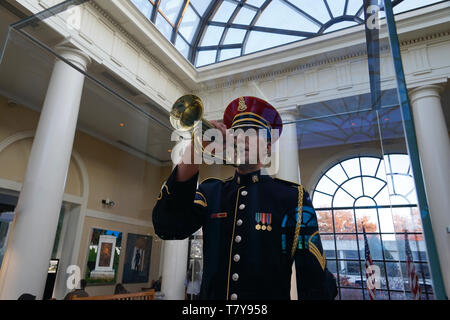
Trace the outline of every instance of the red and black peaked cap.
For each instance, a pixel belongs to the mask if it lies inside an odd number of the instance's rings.
[[[281,136],[282,128],[283,127],[282,120],[278,112],[272,105],[260,98],[248,96],[244,96],[236,99],[229,103],[224,113],[223,121],[227,128],[228,129],[234,129],[246,127],[250,127],[268,129],[279,129],[279,136]]]

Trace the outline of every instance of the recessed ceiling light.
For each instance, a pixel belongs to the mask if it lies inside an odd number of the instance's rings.
[[[125,123],[120,123],[120,125],[119,123],[120,127],[125,127]]]

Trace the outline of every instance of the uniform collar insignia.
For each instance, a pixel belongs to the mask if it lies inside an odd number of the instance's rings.
[[[252,184],[257,183],[264,180],[265,175],[261,175],[261,171],[259,170],[254,172],[242,175],[243,174],[239,174],[236,170],[235,175],[235,180],[237,184],[242,185],[248,185]]]

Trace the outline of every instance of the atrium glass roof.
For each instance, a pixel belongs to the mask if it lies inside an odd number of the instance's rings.
[[[194,66],[199,67],[301,40],[360,24],[364,22],[363,0],[130,0]],[[439,2],[442,0],[393,0],[395,14]]]

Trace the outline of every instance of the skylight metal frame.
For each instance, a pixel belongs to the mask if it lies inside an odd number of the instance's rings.
[[[342,15],[336,16],[333,13],[328,2],[334,0],[316,0],[322,1],[328,12],[329,20],[325,22],[320,21],[309,13],[304,11],[289,0],[278,0],[291,9],[300,16],[306,19],[318,27],[318,32],[313,32],[302,30],[293,30],[261,26],[256,25],[262,14],[274,0],[266,0],[258,7],[254,5],[247,3],[247,0],[212,0],[206,8],[203,14],[200,14],[198,8],[189,0],[184,0],[176,17],[173,22],[166,16],[160,7],[163,0],[148,0],[152,6],[150,17],[146,17],[155,24],[159,13],[170,25],[172,30],[169,41],[175,46],[179,37],[190,47],[186,57],[194,66],[197,66],[198,54],[203,51],[215,51],[215,58],[213,64],[221,61],[223,50],[232,49],[240,49],[240,56],[245,55],[250,36],[252,31],[299,37],[299,40],[312,38],[324,34],[328,28],[335,24],[346,21],[358,24],[364,23],[364,19],[361,16],[363,12],[363,0],[361,0],[361,6],[354,15],[348,14],[349,0],[346,0],[342,9]],[[180,33],[180,26],[188,7],[196,14],[199,19],[199,23],[195,28],[192,39],[190,42]],[[218,37],[218,41],[217,45],[208,45],[202,46],[201,43],[209,26],[214,26],[223,28],[222,34]],[[236,6],[226,22],[222,22],[214,21],[214,17],[224,2],[232,3]],[[228,33],[232,29],[238,29],[246,31],[243,39],[241,43],[224,44]],[[255,12],[255,15],[252,19],[249,24],[240,24],[234,22],[242,8],[246,8]],[[395,0],[391,2],[394,7],[405,0],[403,0]]]

